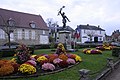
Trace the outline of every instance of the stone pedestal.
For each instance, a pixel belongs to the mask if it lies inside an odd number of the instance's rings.
[[[78,80],[89,80],[89,74],[90,70],[85,69],[81,69],[80,71],[79,69],[80,79]]]
[[[66,30],[61,30],[63,31],[59,31],[59,42],[63,43],[64,45],[65,43],[65,47],[67,50],[71,49],[71,40],[70,31]]]
[[[113,71],[114,69],[114,67],[113,58],[107,58],[107,66],[111,68]]]

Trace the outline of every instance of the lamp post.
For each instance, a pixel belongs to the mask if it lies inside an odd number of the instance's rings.
[[[9,49],[10,47],[10,42],[11,44],[10,38],[10,34],[13,32],[12,27],[15,26],[15,22],[11,17],[8,21],[7,19],[7,25],[8,23],[7,29],[7,33],[8,37]]]
[[[13,26],[15,26],[15,21],[11,18],[8,19],[10,20],[5,21],[3,17],[0,15],[1,18],[3,22],[2,28],[0,29],[3,29],[7,35],[8,37],[8,44],[10,50],[10,35],[13,31]]]

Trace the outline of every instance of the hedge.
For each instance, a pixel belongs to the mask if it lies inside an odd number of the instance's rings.
[[[40,45],[35,45],[34,48],[37,49],[49,49],[50,48],[50,44],[42,44]]]
[[[76,49],[85,48],[94,48],[98,46],[101,46],[103,44],[99,44],[93,43],[95,44],[91,43],[92,44],[88,43],[89,44],[83,43],[85,44],[77,44],[75,45]]]
[[[14,56],[15,52],[16,53],[14,49],[6,49],[4,50],[0,50],[0,53],[1,57],[7,57]]]
[[[28,46],[30,53],[30,54],[34,54],[34,52],[35,46]]]
[[[115,47],[117,48],[113,48],[112,52],[112,56],[119,57],[120,53],[120,47]]]

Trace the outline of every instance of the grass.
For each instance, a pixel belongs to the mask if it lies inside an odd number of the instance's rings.
[[[112,51],[103,51],[103,54],[98,54],[90,55],[84,54],[82,53],[82,49],[78,49],[80,50],[76,52],[71,52],[74,54],[75,54],[79,55],[82,59],[84,61],[79,64],[71,68],[70,68],[58,73],[47,75],[36,77],[31,77],[27,79],[32,80],[79,80],[80,76],[78,71],[81,69],[84,69],[82,68],[90,70],[90,75],[91,73],[90,77],[93,78],[101,72],[99,71],[102,71],[106,66],[106,62],[107,62],[106,58],[109,57],[113,58],[115,61],[117,58],[112,56]],[[35,50],[35,52],[33,53],[38,54],[44,53],[46,54],[53,53],[55,52],[51,52],[50,49],[42,49],[40,50]],[[26,80],[26,78],[18,78],[20,79],[16,79],[19,80]],[[11,58],[6,58],[9,59]]]

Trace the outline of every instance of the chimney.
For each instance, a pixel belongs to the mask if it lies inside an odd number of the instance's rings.
[[[89,24],[86,25],[89,26]]]
[[[100,25],[98,25],[98,28],[100,28]]]

